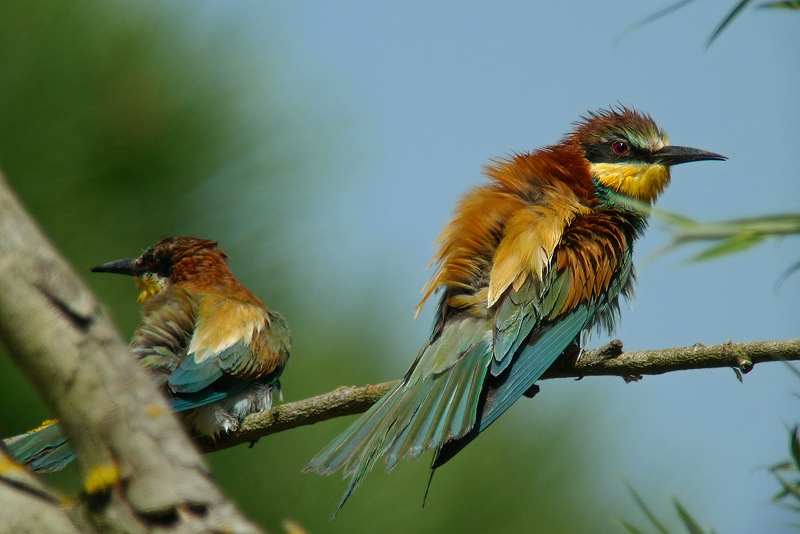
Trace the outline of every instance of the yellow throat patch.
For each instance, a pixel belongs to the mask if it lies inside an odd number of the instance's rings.
[[[641,201],[652,203],[664,189],[670,180],[669,168],[663,165],[657,164],[631,163],[622,164],[606,163],[593,163],[590,169],[592,176],[603,186]]]
[[[147,273],[140,277],[136,277],[137,288],[141,291],[137,299],[138,302],[143,303],[147,301],[154,296],[163,290],[166,284],[166,280],[151,273]]]

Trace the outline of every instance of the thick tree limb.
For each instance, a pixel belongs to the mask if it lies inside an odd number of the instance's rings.
[[[77,534],[89,532],[100,532],[85,526],[81,526],[68,505],[65,498],[45,485],[41,480],[21,466],[13,462],[1,448],[0,451],[0,510],[0,532],[38,532],[54,534]]]
[[[546,372],[542,379],[594,376],[620,376],[627,380],[635,380],[644,375],[653,375],[682,370],[731,367],[738,373],[748,373],[757,362],[800,360],[800,339],[796,340],[754,342],[708,346],[696,345],[691,347],[650,351],[622,352],[622,342],[614,341],[598,349],[584,352],[578,361],[567,361],[563,358]],[[363,413],[395,385],[397,381],[362,387],[342,387],[332,392],[303,400],[278,406],[268,411],[247,416],[239,431],[222,436],[217,441],[203,440],[198,444],[205,453],[255,441],[264,436],[342,416]]]
[[[83,532],[222,532],[255,533],[259,530],[240,515],[213,484],[207,466],[145,371],[140,368],[104,311],[80,279],[51,246],[0,176],[0,338],[11,356],[61,422],[77,453],[86,497],[72,505],[74,525]],[[32,501],[30,486],[14,480],[19,467],[0,458],[0,495],[5,502]],[[64,505],[39,491],[37,504],[59,507]]]

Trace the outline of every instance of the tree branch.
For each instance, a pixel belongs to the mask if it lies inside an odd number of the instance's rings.
[[[37,477],[11,459],[4,451],[0,448],[0,532],[44,532],[52,534],[99,534],[99,531],[87,525],[81,525],[68,506],[64,506],[65,498],[51,489]]]
[[[77,454],[86,498],[71,506],[84,531],[121,532],[149,532],[156,526],[165,532],[221,532],[253,533],[260,532],[230,504],[212,482],[207,466],[145,371],[136,362],[107,315],[83,283],[47,241],[0,176],[0,339],[47,405],[58,417]],[[24,501],[19,484],[8,484],[15,465],[1,460],[2,496]]]
[[[617,340],[595,350],[585,351],[577,361],[561,358],[545,373],[542,379],[563,378],[581,378],[585,376],[620,376],[627,381],[640,379],[642,375],[654,375],[683,370],[732,367],[741,381],[741,373],[748,373],[756,363],[800,360],[800,339],[796,340],[754,342],[708,346],[696,345],[692,347],[660,350],[623,352],[621,342]],[[380,384],[361,387],[342,387],[332,392],[307,399],[278,406],[268,411],[250,415],[246,418],[238,431],[221,436],[215,441],[204,439],[197,441],[203,453],[227,448],[244,443],[253,442],[264,436],[342,416],[363,413],[395,385],[397,380]]]

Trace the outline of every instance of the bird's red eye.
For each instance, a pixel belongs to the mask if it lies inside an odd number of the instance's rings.
[[[612,146],[613,151],[618,155],[622,156],[628,154],[629,150],[628,142],[620,141],[615,141]]]

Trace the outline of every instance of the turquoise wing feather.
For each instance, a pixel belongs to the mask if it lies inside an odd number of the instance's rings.
[[[527,345],[511,365],[508,378],[495,390],[488,395],[481,416],[478,431],[482,432],[526,392],[582,332],[590,320],[589,307],[582,306],[547,327],[540,333],[535,334],[536,340]]]
[[[180,394],[194,394],[209,387],[223,376],[224,372],[230,369],[228,362],[232,360],[253,357],[253,352],[251,347],[242,341],[238,341],[220,352],[211,354],[200,361],[195,360],[195,353],[187,353],[170,377],[167,382],[171,391]]]
[[[247,389],[255,379],[270,383],[276,382],[288,356],[289,334],[288,326],[281,315],[252,304],[206,293],[193,293],[176,287],[172,294],[166,296],[154,306],[144,310],[144,321],[134,336],[132,348],[142,365],[148,368],[156,375],[158,382],[170,391],[173,411],[185,411],[225,399]],[[233,376],[236,380],[224,379]]]
[[[194,332],[194,321],[188,322],[192,326],[187,328],[187,321],[175,320],[176,309],[164,305],[157,316],[167,316],[172,318],[159,320],[152,314],[140,327],[134,337],[132,350],[142,366],[148,369],[155,375],[157,383],[164,388],[171,384],[175,373],[179,371],[179,365]],[[222,400],[247,388],[247,383],[226,384],[226,388],[217,390],[209,386],[223,374],[219,366],[209,365],[199,370],[204,378],[213,377],[209,382],[201,383],[197,375],[189,373],[182,375],[186,382],[186,392],[169,398],[171,409],[176,412],[193,409]],[[242,348],[239,345],[230,349]],[[203,384],[198,388],[196,384]]]
[[[574,281],[571,270],[567,267],[557,272],[553,267],[548,274],[548,284],[542,284],[530,277],[518,290],[511,289],[499,307],[495,322],[495,340],[492,376],[501,376],[500,386],[490,391],[483,407],[478,432],[483,431],[530,388],[576,338],[590,321],[594,306],[586,303],[570,310],[563,310]]]

